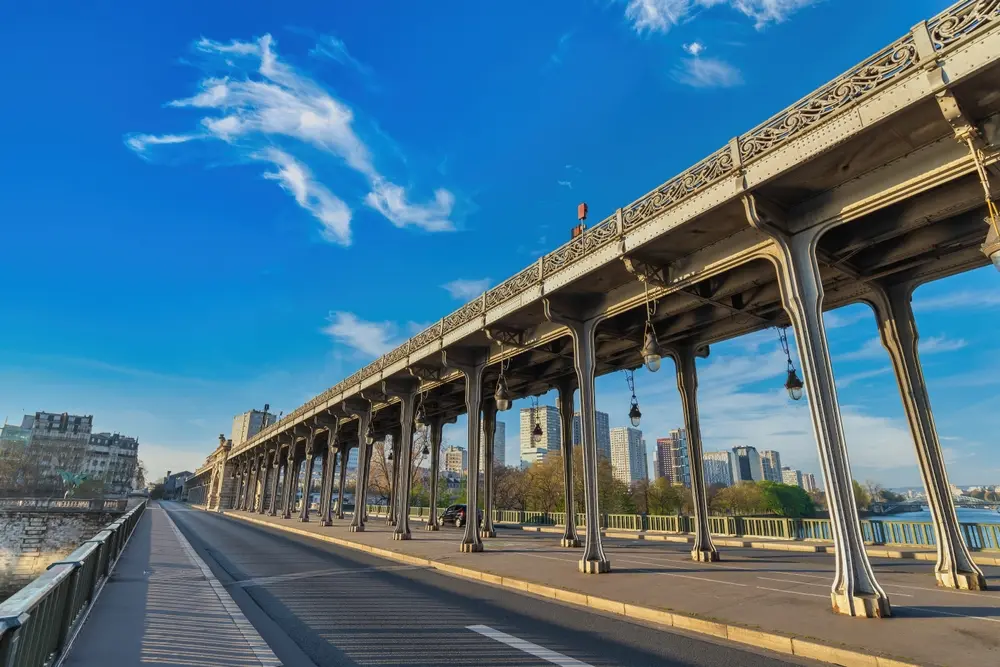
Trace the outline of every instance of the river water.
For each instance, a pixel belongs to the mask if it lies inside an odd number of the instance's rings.
[[[1000,524],[1000,514],[996,511],[982,509],[962,508],[956,509],[959,522],[966,523]],[[880,516],[878,517],[874,516],[868,517],[875,520],[922,522],[931,522],[931,516],[929,510],[924,510],[917,512],[906,512],[898,514]]]

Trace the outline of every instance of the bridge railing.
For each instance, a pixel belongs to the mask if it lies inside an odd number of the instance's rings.
[[[717,536],[793,540],[833,541],[829,519],[725,516],[714,515],[709,518],[710,533]],[[933,524],[929,522],[912,522],[877,519],[865,519],[860,522],[865,543],[874,546],[932,547],[936,544]],[[681,533],[694,532],[694,518],[686,515],[607,514],[601,513],[600,528],[619,531]],[[497,523],[536,526],[565,526],[566,512],[529,511],[494,509],[493,520]],[[970,550],[1000,551],[1000,524],[961,523],[961,529]],[[382,517],[388,515],[385,505],[368,505],[369,516]],[[429,507],[411,506],[410,517],[425,518],[429,515]],[[585,513],[576,513],[577,527],[586,527]],[[439,507],[439,515],[447,508]]]
[[[58,661],[72,640],[142,515],[147,503],[143,501],[62,560],[50,564],[47,571],[5,601],[0,606],[0,667],[46,667]]]

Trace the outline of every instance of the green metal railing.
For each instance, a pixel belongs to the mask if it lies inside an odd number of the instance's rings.
[[[833,541],[829,519],[804,519],[775,517],[708,516],[710,533],[717,536],[772,539]],[[934,527],[930,522],[910,522],[873,519],[861,520],[862,533],[867,544],[877,546],[933,547],[935,543]],[[694,532],[694,517],[682,515],[600,514],[600,528],[620,531],[680,533]],[[515,524],[533,526],[565,526],[566,512],[523,511],[498,509],[493,511],[494,523]],[[982,524],[962,523],[961,528],[968,547],[976,551],[1000,551],[1000,524]],[[411,517],[422,518],[429,516],[429,508],[414,505],[411,509]],[[368,514],[374,516],[385,516],[387,511],[384,505],[368,505]],[[577,527],[586,527],[585,513],[576,513]]]
[[[5,601],[0,606],[0,667],[47,667],[59,660],[80,625],[101,587],[113,568],[146,507],[145,500],[61,560],[50,564],[47,571]]]

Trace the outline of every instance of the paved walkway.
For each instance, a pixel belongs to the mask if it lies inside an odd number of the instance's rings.
[[[556,535],[502,529],[496,539],[485,540],[486,552],[466,555],[458,552],[459,531],[446,528],[439,532],[425,532],[421,522],[413,521],[413,541],[393,542],[383,519],[372,518],[365,533],[349,533],[346,520],[329,527],[241,512],[226,512],[234,517],[331,538],[364,548],[386,550],[455,567],[455,574],[501,583],[502,578],[518,580],[515,586],[530,585],[542,595],[556,596],[554,589],[602,599],[610,612],[627,613],[626,605],[637,605],[723,624],[701,623],[693,630],[724,635],[727,624],[804,640],[842,648],[870,656],[888,656],[919,665],[1000,664],[1000,591],[964,592],[936,587],[931,562],[876,558],[872,560],[878,579],[890,596],[895,616],[889,619],[871,620],[845,617],[831,612],[829,590],[833,575],[833,560],[828,554],[787,552],[748,548],[722,548],[722,563],[706,564],[691,561],[685,544],[607,538],[604,546],[613,566],[611,575],[582,575],[576,570],[580,551],[559,548]],[[892,661],[845,654],[839,664],[892,665]],[[992,588],[1000,588],[1000,567],[985,567]],[[830,654],[818,650],[813,657],[806,651],[795,654],[830,660]],[[675,616],[674,626],[684,627],[684,617]]]
[[[71,648],[64,665],[68,667],[100,667],[142,665],[197,667],[278,667],[278,661],[204,563],[193,550],[163,509],[154,503],[145,512],[111,576]]]

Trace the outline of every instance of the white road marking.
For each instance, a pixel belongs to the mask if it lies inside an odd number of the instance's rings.
[[[933,614],[941,614],[949,616],[959,617],[997,623],[1000,623],[1000,619],[984,617],[953,612],[949,612],[938,609],[930,609],[914,606],[906,606],[900,605],[899,608],[923,611]]]
[[[340,568],[319,570],[254,578],[233,582],[226,585],[232,587],[243,587],[262,586],[277,583],[317,577],[321,577],[368,573],[373,572],[393,571],[423,569],[429,569],[425,566],[411,565],[396,565],[365,568],[356,568],[350,569]]]
[[[812,586],[830,589],[832,587],[828,584],[822,584],[809,582],[805,582],[796,580],[775,578],[758,576],[757,578],[762,580],[789,583],[794,583],[800,585]],[[913,595],[896,592],[892,592],[893,596],[913,597]]]
[[[281,667],[281,662],[239,608],[230,595],[214,575],[205,562],[201,559],[170,517],[170,512],[161,506],[150,509],[160,509],[163,513],[189,559],[202,573],[211,586],[229,616],[253,652],[262,667]]]
[[[466,628],[546,661],[564,667],[594,667],[591,665],[538,645],[497,630],[485,625],[473,625]]]

